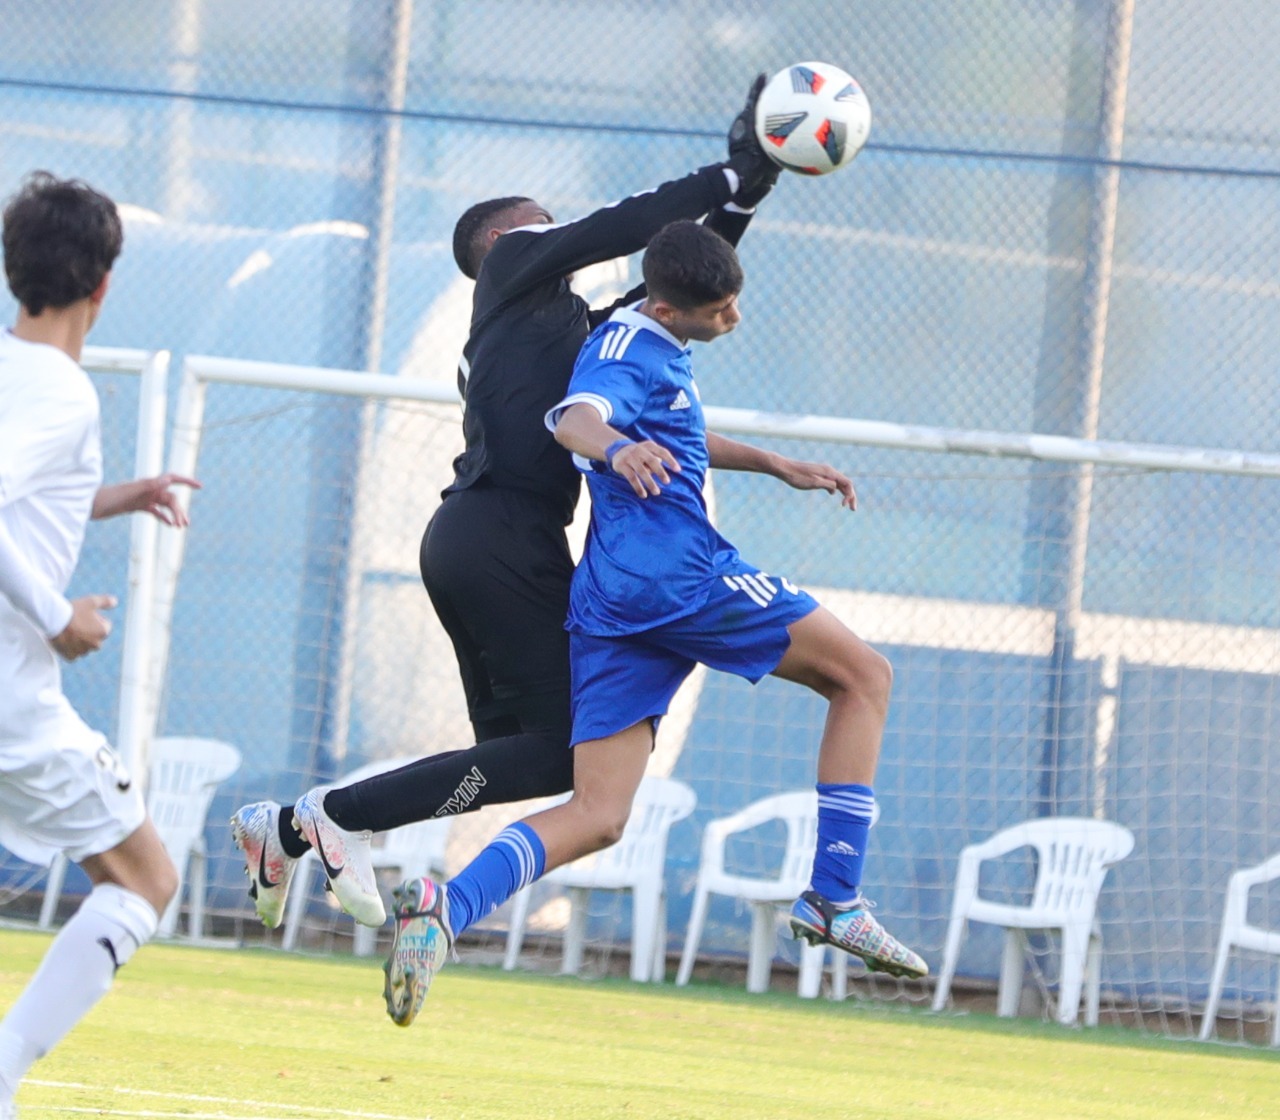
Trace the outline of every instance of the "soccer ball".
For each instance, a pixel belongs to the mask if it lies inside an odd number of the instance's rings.
[[[788,67],[772,77],[758,97],[755,122],[756,136],[765,152],[785,169],[816,176],[829,173],[850,163],[865,143],[870,130],[871,112],[868,99],[857,82],[841,68],[823,62],[803,62]]]

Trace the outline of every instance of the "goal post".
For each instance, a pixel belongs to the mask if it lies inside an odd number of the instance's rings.
[[[147,748],[154,729],[152,714],[158,681],[152,672],[150,642],[154,632],[153,616],[156,590],[156,565],[161,536],[159,525],[153,517],[137,516],[130,519],[127,585],[124,608],[118,711],[114,740],[115,748],[126,765],[145,782]],[[167,395],[170,352],[89,346],[82,353],[82,366],[93,373],[124,373],[138,376],[138,406],[132,471],[135,478],[154,477],[162,473],[165,451]]]

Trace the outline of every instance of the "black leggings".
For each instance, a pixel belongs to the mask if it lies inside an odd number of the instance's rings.
[[[573,565],[556,505],[532,493],[487,487],[449,494],[427,527],[420,552],[422,578],[437,613],[454,646],[469,711],[478,741],[522,731],[561,728],[568,734],[570,686],[569,642],[565,627]]]
[[[477,746],[426,757],[326,796],[326,809],[340,827],[381,831],[431,817],[454,815],[493,805],[558,794],[572,790],[569,643],[564,627],[573,565],[556,506],[529,492],[480,487],[447,495],[424,534],[420,556],[423,581],[455,650]]]
[[[480,743],[468,749],[447,752],[411,762],[402,767],[331,792],[325,798],[325,809],[340,827],[352,830],[384,831],[428,818],[459,815],[490,805],[503,804],[569,792],[573,787],[573,756],[567,732],[524,732]]]

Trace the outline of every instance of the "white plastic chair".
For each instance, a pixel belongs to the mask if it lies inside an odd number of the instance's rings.
[[[1215,1026],[1229,956],[1233,947],[1280,956],[1280,931],[1250,924],[1247,919],[1248,897],[1251,888],[1280,878],[1280,854],[1276,854],[1257,866],[1238,870],[1230,876],[1224,905],[1221,930],[1199,1037],[1202,1041],[1210,1039]],[[1270,1042],[1273,1047],[1280,1046],[1280,989],[1278,989]]]
[[[1109,868],[1129,855],[1134,846],[1133,833],[1118,823],[1085,818],[1051,817],[1032,820],[1004,830],[961,851],[952,908],[942,965],[933,1002],[935,1012],[946,1006],[968,920],[1003,926],[1006,934],[998,992],[997,1015],[1012,1018],[1019,1005],[1028,946],[1027,931],[1058,931],[1061,936],[1061,964],[1057,1019],[1066,1026],[1077,1022],[1082,988],[1086,988],[1086,1022],[1093,1027],[1099,1020],[1101,932],[1095,916],[1098,897]],[[1031,902],[1026,906],[988,901],[978,896],[981,864],[1027,846],[1037,850],[1038,864]]]
[[[710,821],[704,830],[699,871],[684,949],[676,981],[678,987],[689,983],[705,922],[710,894],[719,894],[747,901],[753,910],[747,974],[747,990],[752,993],[767,992],[776,945],[777,907],[791,904],[809,885],[817,836],[818,798],[816,790],[808,789],[769,796],[754,802],[734,814]],[[732,874],[725,870],[726,845],[731,837],[777,819],[785,822],[787,834],[781,866],[775,877]],[[801,944],[798,993],[807,999],[818,995],[827,947]],[[833,996],[840,999],[844,995],[848,954],[832,948]],[[879,819],[878,803],[872,821]]]
[[[148,812],[179,874],[179,888],[160,922],[158,936],[169,938],[175,933],[183,885],[187,884],[189,903],[188,936],[193,939],[203,937],[207,883],[204,832],[209,807],[218,786],[240,768],[242,754],[232,745],[213,739],[189,737],[159,737],[150,746],[146,799]],[[51,867],[39,921],[41,929],[51,926],[65,878],[67,860],[60,855]]]
[[[400,879],[444,873],[452,818],[434,818],[406,825],[375,836],[371,859],[374,870],[396,870]],[[297,865],[286,909],[282,947],[289,951],[295,947],[301,932],[306,905],[317,872],[323,879],[323,872],[314,851],[308,850]],[[403,758],[381,759],[357,769],[331,783],[336,787],[345,787],[405,765],[411,760]],[[375,949],[377,930],[355,922],[353,952],[357,956],[370,956]]]
[[[563,944],[562,974],[577,975],[582,965],[589,894],[594,890],[631,891],[633,912],[630,976],[635,982],[661,982],[665,971],[666,921],[665,865],[668,834],[673,824],[688,817],[696,806],[696,795],[688,785],[675,779],[650,776],[641,781],[623,837],[614,846],[549,872],[541,881],[565,887],[571,907]],[[516,967],[522,947],[530,900],[530,887],[518,892],[513,899],[503,967],[509,971]]]

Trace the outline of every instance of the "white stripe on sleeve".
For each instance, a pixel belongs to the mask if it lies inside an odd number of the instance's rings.
[[[732,581],[730,585],[746,593],[758,606],[765,607],[768,605],[768,600],[763,598],[758,591],[748,584],[745,581],[740,575],[736,577],[726,577],[726,582]]]
[[[613,414],[613,408],[611,402],[606,398],[597,394],[581,392],[569,395],[548,411],[544,419],[545,426],[550,431],[554,432],[556,426],[564,411],[576,404],[587,404],[593,407],[598,412],[605,423],[609,422]]]
[[[748,573],[744,573],[741,577],[745,584],[749,585],[766,604],[773,598],[776,592],[767,582],[759,579],[755,575]]]

